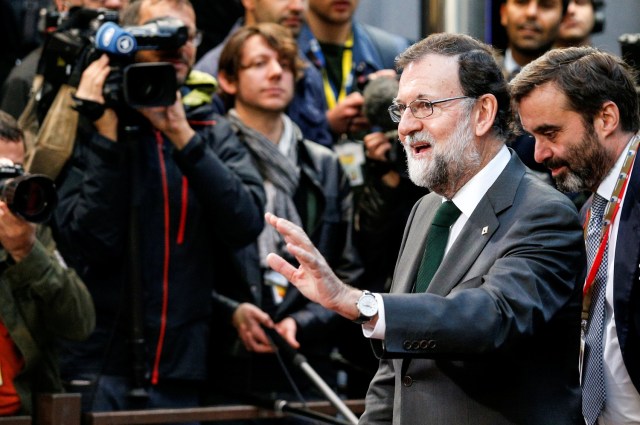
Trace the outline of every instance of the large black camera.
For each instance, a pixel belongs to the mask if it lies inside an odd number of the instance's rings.
[[[38,174],[25,174],[23,167],[19,165],[7,164],[0,164],[0,200],[6,203],[9,209],[16,215],[30,222],[39,223],[48,220],[56,205],[58,200],[57,195],[53,181],[49,177]]]
[[[189,37],[187,28],[180,20],[168,17],[156,19],[140,26],[119,27],[116,23],[118,19],[117,12],[104,9],[95,10],[78,8],[73,10],[59,25],[57,30],[51,34],[43,52],[41,64],[41,71],[46,81],[55,87],[65,83],[76,85],[83,70],[103,53],[109,54],[111,71],[105,84],[104,93],[106,104],[111,107],[123,105],[134,107],[165,106],[174,104],[177,87],[175,70],[170,63],[134,63],[134,55],[139,50],[176,50],[186,43]]]
[[[188,29],[179,19],[168,17],[153,20],[141,26],[121,27],[111,22],[104,23],[97,31],[94,44],[97,50],[109,54],[110,58],[111,71],[105,83],[103,94],[108,105],[116,105],[124,103],[133,107],[166,106],[175,103],[177,90],[176,71],[171,63],[133,63],[135,52],[142,50],[177,50],[188,41]]]
[[[93,48],[93,39],[99,27],[106,22],[118,22],[119,16],[116,11],[105,9],[88,9],[76,7],[63,14],[53,11],[48,11],[42,14],[40,24],[47,34],[39,65],[38,73],[44,76],[44,80],[55,89],[61,85],[69,83],[73,85],[77,84],[81,72],[85,66],[86,58]],[[76,81],[70,81],[73,73],[75,73]]]

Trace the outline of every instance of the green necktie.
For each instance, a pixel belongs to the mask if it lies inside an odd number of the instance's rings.
[[[422,260],[417,276],[415,288],[415,293],[425,292],[431,281],[443,258],[448,239],[450,226],[458,219],[461,212],[452,201],[446,201],[439,207],[431,224],[427,237]]]

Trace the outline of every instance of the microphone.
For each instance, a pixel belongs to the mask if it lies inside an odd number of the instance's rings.
[[[263,329],[267,336],[270,340],[275,348],[277,348],[279,352],[291,362],[298,367],[302,364],[307,362],[307,359],[303,355],[299,353],[292,347],[286,341],[274,328],[270,328],[263,326]]]
[[[387,150],[385,154],[387,162],[372,161],[371,163],[376,165],[374,169],[376,173],[383,174],[390,170],[394,170],[401,175],[406,175],[406,160],[404,149],[400,143],[394,143],[398,138],[398,124],[391,119],[388,109],[397,95],[399,86],[397,78],[385,76],[369,80],[363,91],[364,102],[363,107],[364,114],[369,121],[373,126],[378,128],[391,143],[391,149]]]
[[[306,358],[291,347],[281,335],[273,328],[262,327],[264,331],[278,350],[282,354],[293,362],[298,368],[304,372],[307,376],[337,410],[346,418],[349,423],[354,425],[358,423],[358,419],[355,415],[333,391],[326,383],[308,363]]]
[[[389,139],[397,137],[397,123],[393,122],[389,114],[388,108],[396,97],[399,85],[396,78],[386,77],[380,77],[368,81],[363,91],[364,102],[363,107],[364,114],[371,124],[380,128]]]
[[[97,49],[107,53],[123,56],[133,54],[137,49],[137,42],[134,36],[123,28],[112,22],[105,22],[97,31],[94,44]]]

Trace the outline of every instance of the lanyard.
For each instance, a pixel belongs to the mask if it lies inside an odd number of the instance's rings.
[[[310,44],[311,49],[321,69],[323,80],[324,91],[327,103],[329,109],[333,108],[337,103],[345,98],[347,93],[351,86],[353,78],[352,74],[353,64],[353,50],[354,38],[352,32],[344,45],[344,49],[342,57],[342,83],[340,88],[334,87],[329,80],[326,68],[326,61],[317,40],[313,39]]]
[[[583,289],[583,303],[582,314],[583,324],[588,319],[591,302],[593,283],[598,270],[602,262],[604,254],[608,241],[612,225],[618,212],[625,193],[640,141],[640,137],[635,135],[626,156],[611,197],[608,202],[605,211],[600,232],[600,243],[593,263],[589,270]],[[591,213],[589,209],[583,228],[586,241],[587,229]]]

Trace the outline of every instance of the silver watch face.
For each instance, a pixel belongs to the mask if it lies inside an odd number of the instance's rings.
[[[360,297],[357,304],[358,309],[361,314],[367,317],[372,317],[376,315],[378,311],[378,307],[376,297],[372,294],[368,293]]]

